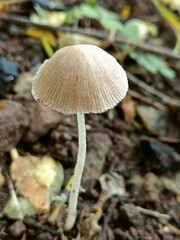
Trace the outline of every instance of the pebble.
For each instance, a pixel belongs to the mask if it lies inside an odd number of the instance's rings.
[[[53,237],[50,233],[46,232],[47,233],[41,233],[35,238],[38,240],[52,240],[53,238]]]
[[[25,131],[25,130],[29,124],[29,119],[27,110],[19,103],[15,102],[16,101],[5,100],[1,100],[0,103],[1,107],[0,108],[0,152],[10,151],[9,150],[17,145]]]
[[[141,202],[141,197],[144,202],[159,202],[160,200],[161,187],[161,183],[160,179],[154,174],[155,173],[149,172],[144,177],[142,186],[139,197],[138,197]]]
[[[103,133],[92,133],[88,135],[88,149],[86,158],[86,162],[83,174],[82,181],[82,187],[86,189],[86,190],[94,187],[97,181],[101,175],[102,174],[106,158],[105,159],[107,152],[108,154],[109,149],[112,144],[110,137],[107,134]]]
[[[161,172],[169,170],[176,170],[180,169],[180,154],[177,152],[171,147],[153,138],[146,137],[142,137],[140,141],[142,153],[143,156],[142,163],[148,171],[154,170],[158,170]]]
[[[61,118],[60,114],[57,112],[52,110],[48,107],[41,105],[35,101],[30,93],[31,92],[27,92],[16,95],[16,99],[17,101],[21,102],[26,109],[28,113],[30,125],[29,123],[26,133],[23,137],[23,139],[26,143],[30,143],[35,142],[41,137],[48,133],[48,132],[58,124]]]
[[[18,237],[22,235],[26,230],[26,225],[25,227],[24,223],[20,220],[15,222],[11,225],[10,225],[8,229],[10,233],[13,237]]]
[[[131,226],[131,225],[138,228],[143,228],[141,227],[145,224],[144,223],[143,217],[134,204],[128,203],[130,204],[125,204],[120,207],[120,211],[121,221]]]
[[[148,202],[159,202],[160,195],[162,188],[161,180],[155,174],[151,172],[148,172],[148,173],[143,176],[145,177],[140,177],[142,176],[135,174],[137,175],[132,176],[132,177],[129,181],[131,194],[136,200],[137,201],[141,203]]]

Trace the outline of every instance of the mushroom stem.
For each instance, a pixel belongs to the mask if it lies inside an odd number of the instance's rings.
[[[79,147],[77,161],[75,168],[70,195],[68,207],[67,217],[65,225],[65,230],[67,231],[72,229],[76,220],[77,212],[77,206],[80,184],[84,167],[85,163],[86,149],[86,134],[85,123],[84,114],[81,114],[77,113],[78,132],[79,140],[78,139]]]

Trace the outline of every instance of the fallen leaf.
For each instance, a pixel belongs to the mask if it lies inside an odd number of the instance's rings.
[[[52,185],[55,180],[56,174],[56,164],[54,160],[50,157],[48,156],[46,156],[41,159],[43,160],[37,161],[39,162],[35,165],[34,172],[34,176],[36,181],[43,186],[48,187],[48,188]]]
[[[121,108],[123,111],[124,117],[126,122],[128,123],[132,123],[132,122],[134,119],[136,115],[136,109],[135,102],[133,100],[130,95],[127,95],[121,103]]]
[[[64,23],[66,19],[66,12],[58,11],[48,11],[42,8],[38,5],[36,5],[36,12],[38,13],[32,13],[30,17],[30,20],[34,23],[45,25],[56,26],[62,26]]]
[[[30,156],[22,157],[18,156],[17,158],[13,159],[13,160],[10,166],[10,172],[11,178],[15,181],[15,185],[18,192],[20,194],[30,201],[30,202],[35,208],[38,212],[48,212],[50,208],[49,189],[46,187],[42,186],[35,180],[34,175],[34,169],[39,160],[39,158],[29,155]]]
[[[23,216],[23,217],[26,216],[31,216],[37,213],[36,212],[36,211],[28,200],[22,197],[19,197],[17,198],[20,209]],[[20,219],[19,216],[19,211],[17,211],[16,204],[14,204],[14,202],[13,198],[10,198],[8,202],[6,204],[3,211],[9,218],[14,219]]]
[[[59,171],[59,166],[53,159],[49,157],[45,157],[41,159],[37,157],[31,155],[23,157],[19,156],[16,149],[12,149],[11,152],[12,160],[13,160],[10,166],[10,171],[11,177],[15,182],[17,192],[28,200],[38,212],[43,213],[50,211],[50,191],[51,191],[50,187],[56,179],[57,172]],[[64,177],[62,166],[61,167],[61,173],[63,173],[63,176],[61,176],[61,180],[56,187],[56,190],[61,188]]]

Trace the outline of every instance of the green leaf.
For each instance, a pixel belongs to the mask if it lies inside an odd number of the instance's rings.
[[[18,199],[17,197],[18,203],[20,207],[21,212],[24,218],[25,215],[26,216],[31,216],[36,214],[36,211],[28,200],[22,197],[18,197]],[[3,211],[9,218],[14,219],[20,219],[19,212],[16,207],[16,203],[15,205],[13,198],[10,198],[8,202],[6,204]]]
[[[159,71],[162,75],[169,79],[173,79],[176,75],[175,71],[171,70],[173,69],[167,68],[160,68]]]
[[[104,18],[102,18],[101,20],[100,18],[100,22],[102,26],[102,27],[108,30],[114,30],[121,31],[123,27],[122,25],[118,20],[114,19],[108,19],[108,20]]]
[[[121,37],[125,39],[133,41],[137,41],[139,36],[138,27],[134,25],[128,25],[124,26],[120,34]]]
[[[168,23],[176,33],[179,32],[180,32],[180,20],[175,14],[162,4],[161,4],[159,0],[151,0],[156,7],[159,11],[161,15]]]
[[[95,7],[84,3],[80,5],[80,9],[84,17],[92,18],[93,19],[97,19],[95,20],[99,19],[99,15],[96,10]]]
[[[54,51],[49,41],[43,36],[42,37],[40,40],[41,40],[41,43],[46,53],[49,58],[54,54]]]
[[[142,66],[148,71],[155,74],[155,73],[159,73],[164,76],[170,79],[174,78],[176,74],[174,73],[176,72],[171,69],[170,69],[164,60],[154,55],[150,54],[141,54],[134,51],[129,54],[131,58],[135,60],[138,64]]]
[[[94,8],[97,12],[99,14],[100,18],[106,19],[106,21],[109,21],[109,19],[119,20],[119,16],[118,14],[108,10],[106,8],[102,7],[99,5],[95,5]]]

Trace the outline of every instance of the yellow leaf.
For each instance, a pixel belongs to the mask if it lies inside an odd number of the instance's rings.
[[[41,43],[46,53],[49,58],[54,54],[53,48],[51,46],[49,42],[45,37],[41,37],[40,41],[41,39]]]
[[[41,184],[41,185],[49,188],[54,182],[56,177],[57,172],[56,170],[57,166],[56,163],[53,158],[52,158],[48,156],[44,156],[36,165],[34,171],[34,175],[37,182]]]
[[[11,177],[15,182],[16,189],[18,193],[25,197],[33,206],[37,211],[41,213],[45,213],[49,211],[50,209],[50,202],[49,191],[48,187],[43,186],[37,182],[35,178],[34,177],[34,173],[35,165],[39,162],[39,158],[36,157],[31,155],[23,157],[19,156],[16,149],[12,149],[11,152],[12,162],[10,166],[10,173]]]
[[[54,35],[50,31],[44,30],[38,28],[32,27],[28,27],[26,30],[25,34],[33,38],[35,38],[41,40],[42,38],[43,37],[47,39],[47,41],[52,45],[50,46],[56,47],[57,45],[57,41]]]
[[[159,11],[162,17],[165,19],[175,32],[176,34],[180,32],[180,21],[178,17],[171,11],[166,7],[163,5],[157,0],[152,0],[153,3]]]
[[[126,20],[129,18],[131,11],[131,10],[130,6],[125,5],[122,9],[120,13],[120,16],[121,20],[125,21]]]

